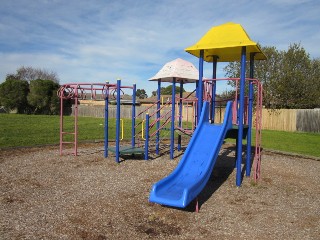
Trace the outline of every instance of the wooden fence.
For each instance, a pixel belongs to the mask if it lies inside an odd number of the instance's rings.
[[[285,131],[289,131],[292,132],[296,131],[307,132],[320,132],[320,109],[286,109],[274,110],[262,109],[262,129]],[[83,105],[78,105],[78,116],[104,117],[104,106],[95,105],[91,106]],[[127,106],[123,105],[125,106],[121,106],[121,118],[131,118],[132,112],[131,106]],[[191,121],[193,115],[193,111],[191,107],[184,107],[182,115],[183,115],[183,121],[187,120]],[[221,122],[224,116],[224,108],[220,109],[217,107],[215,117],[215,122]],[[112,105],[109,108],[109,118],[115,118],[116,114],[116,106]],[[135,108],[137,114],[147,108],[147,106],[139,106]],[[171,110],[171,108],[167,106],[160,114],[165,114],[166,112]],[[156,111],[156,105],[147,111],[151,113]],[[145,118],[145,113],[139,116],[140,120]]]
[[[296,127],[297,118],[296,117],[296,110],[294,109],[289,109],[273,110],[263,109],[262,112],[262,129],[275,130],[284,131],[288,131],[292,132],[297,130]]]
[[[317,109],[301,109],[297,110],[297,122],[296,129],[297,131],[310,132],[320,132],[320,110],[319,108]]]

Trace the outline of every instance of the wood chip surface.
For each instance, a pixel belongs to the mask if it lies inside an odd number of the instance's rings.
[[[320,239],[320,161],[291,155],[286,155],[264,151],[262,159],[262,178],[256,185],[251,178],[244,177],[242,187],[236,188],[235,183],[234,155],[236,149],[231,145],[223,146],[209,182],[199,196],[200,213],[194,213],[195,206],[193,202],[185,209],[177,209],[149,203],[148,199],[151,188],[154,183],[166,176],[173,170],[181,158],[182,152],[175,152],[175,160],[170,160],[165,149],[160,156],[152,155],[148,162],[138,157],[127,157],[119,164],[115,163],[115,156],[103,157],[103,146],[97,143],[80,145],[79,156],[59,156],[58,146],[0,150],[0,239],[163,239]]]

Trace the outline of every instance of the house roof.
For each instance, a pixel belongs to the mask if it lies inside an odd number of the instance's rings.
[[[153,103],[157,101],[157,96],[151,96],[151,97],[143,99],[139,99],[140,102],[143,103]],[[196,99],[195,93],[185,92],[183,92],[183,96],[181,97],[185,98],[188,97],[188,99],[192,100]],[[163,102],[171,101],[172,97],[172,95],[161,95],[161,102],[163,99]],[[181,95],[178,93],[177,92],[176,97],[178,97]]]

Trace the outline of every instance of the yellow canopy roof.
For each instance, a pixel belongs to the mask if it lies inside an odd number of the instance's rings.
[[[243,46],[246,46],[247,59],[249,60],[250,56],[250,53],[255,53],[255,60],[266,60],[266,57],[257,44],[251,40],[246,32],[241,25],[233,22],[229,22],[224,24],[211,28],[196,44],[185,49],[184,50],[197,57],[200,57],[200,50],[204,50],[204,60],[208,62],[212,62],[214,55],[218,56],[218,60],[216,61],[223,62],[240,61],[241,57],[241,50]]]

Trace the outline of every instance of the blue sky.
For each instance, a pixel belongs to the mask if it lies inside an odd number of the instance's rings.
[[[181,58],[191,62],[198,68],[198,59],[183,50],[195,43],[212,27],[228,22],[240,23],[245,29],[252,40],[258,42],[263,46],[274,46],[284,51],[292,43],[300,43],[313,58],[320,58],[320,0],[266,0],[262,1],[242,0],[199,0],[195,1],[185,0],[90,0],[2,0],[0,11],[0,82],[4,81],[7,74],[14,73],[20,66],[28,66],[45,69],[56,72],[60,79],[60,83],[81,82],[113,82],[120,77],[125,85],[136,83],[138,88],[144,88],[149,95],[156,87],[156,83],[146,80],[155,75],[166,62]],[[208,62],[204,67],[205,71],[205,77],[211,77],[211,66]],[[218,64],[218,77],[224,77],[223,64]],[[218,91],[224,91],[226,86],[220,85]],[[195,86],[189,85],[185,88],[192,91]]]

